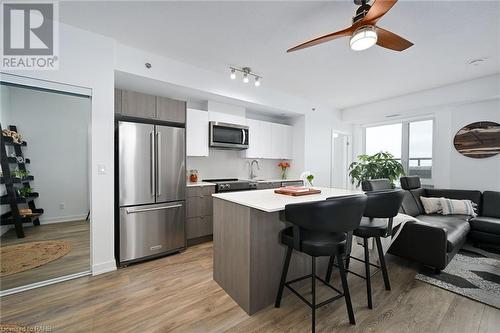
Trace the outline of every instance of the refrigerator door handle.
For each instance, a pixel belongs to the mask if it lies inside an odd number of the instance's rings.
[[[134,210],[126,209],[126,213],[129,214],[144,212],[153,211],[164,210],[168,209],[179,208],[183,206],[182,204],[178,204],[174,205],[166,206],[159,207],[142,209],[138,209]]]
[[[156,179],[157,197],[161,196],[161,186],[162,182],[161,175],[162,175],[161,164],[162,157],[161,155],[162,151],[161,144],[161,132],[157,131],[156,133],[157,151],[157,175]]]
[[[155,147],[154,140],[154,131],[150,132],[150,181],[151,197],[155,197],[154,181],[155,175],[155,152],[154,145]]]

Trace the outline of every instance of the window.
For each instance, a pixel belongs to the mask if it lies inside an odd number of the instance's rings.
[[[424,185],[432,185],[432,152],[433,130],[433,120],[422,120],[420,121],[407,121],[399,123],[378,126],[366,127],[365,132],[365,153],[371,155],[382,151],[392,153],[395,158],[402,163],[407,175],[418,175]]]
[[[402,123],[397,123],[399,124],[383,125],[384,126],[370,127],[366,128],[366,154],[372,155],[382,151],[391,153],[397,159],[401,159],[402,153],[401,146],[402,148]]]

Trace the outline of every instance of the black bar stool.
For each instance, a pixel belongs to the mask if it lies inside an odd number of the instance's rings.
[[[402,203],[404,195],[404,191],[400,190],[392,190],[388,191],[381,191],[367,192],[367,204],[359,227],[354,230],[353,235],[363,238],[364,256],[364,260],[351,256],[346,256],[346,261],[345,265],[348,272],[366,280],[368,308],[372,309],[371,282],[371,277],[380,271],[382,271],[385,287],[386,290],[390,290],[390,283],[381,242],[381,237],[387,237],[392,236],[392,230],[393,218],[397,215]],[[378,255],[379,255],[380,266],[370,263],[369,258],[369,251],[368,240],[373,237],[376,243]],[[365,276],[358,274],[349,270],[350,258],[365,263]],[[328,282],[331,278],[331,271],[334,264],[335,257],[331,256],[325,280]],[[377,268],[376,272],[370,273],[370,266]],[[388,219],[388,222],[381,219]]]
[[[339,268],[342,284],[342,292],[324,280],[316,276],[316,258],[321,256],[336,257],[340,258],[346,252],[346,233],[351,231],[358,227],[364,211],[367,199],[365,195],[357,195],[316,202],[286,205],[285,210],[286,221],[292,223],[293,227],[289,227],[281,231],[281,242],[287,246],[287,251],[275,304],[276,308],[280,307],[284,287],[288,288],[312,309],[312,332],[315,332],[315,313],[318,308],[345,296],[350,324],[355,324],[355,320],[350,297],[345,271],[342,260],[339,260]],[[285,282],[293,249],[312,256],[311,274],[291,281]],[[339,294],[316,305],[316,279],[317,279]],[[293,288],[291,284],[311,277],[312,289],[312,302],[308,301]]]

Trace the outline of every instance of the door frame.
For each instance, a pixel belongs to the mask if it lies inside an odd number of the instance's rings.
[[[87,158],[88,196],[90,213],[89,218],[89,240],[90,254],[88,270],[38,282],[5,290],[0,290],[0,297],[25,291],[85,276],[92,275],[93,263],[93,229],[92,206],[92,115],[93,111],[92,96],[92,89],[90,88],[29,77],[1,72],[0,73],[0,84],[4,85],[44,91],[55,93],[71,95],[90,99],[90,111],[88,117],[88,134],[87,138],[88,146],[88,154]]]
[[[330,162],[330,187],[333,187],[334,175],[334,161],[335,155],[334,146],[335,140],[339,135],[347,137],[347,147],[345,152],[346,182],[346,189],[350,189],[353,187],[349,181],[349,177],[348,168],[351,163],[352,163],[353,159],[352,137],[352,133],[345,131],[332,129],[331,133]]]

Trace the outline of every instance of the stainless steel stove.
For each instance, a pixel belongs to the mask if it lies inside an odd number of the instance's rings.
[[[257,183],[252,181],[247,180],[243,180],[232,178],[234,179],[204,179],[203,181],[212,183],[216,184],[215,193],[239,191],[252,190],[257,189]]]

